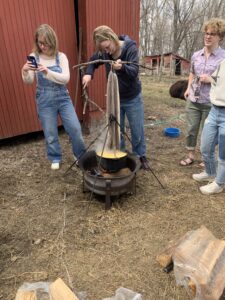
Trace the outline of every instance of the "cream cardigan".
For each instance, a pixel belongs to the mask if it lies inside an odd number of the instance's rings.
[[[70,73],[68,60],[65,54],[61,52],[59,52],[59,62],[60,66],[62,69],[62,73],[55,72],[51,70],[48,70],[48,74],[44,77],[49,80],[63,85],[68,83],[70,78]],[[41,54],[39,56],[39,63],[47,67],[53,66],[56,65],[56,58],[54,57],[49,57],[45,55]],[[32,71],[24,72],[22,69],[22,77],[24,82],[28,84],[32,84],[34,80],[36,71]],[[29,54],[34,56],[34,53]]]
[[[210,96],[211,103],[217,106],[221,106],[225,107],[225,59],[224,59],[217,68],[217,69],[212,75],[212,77],[215,76],[215,81],[214,79],[211,85]]]

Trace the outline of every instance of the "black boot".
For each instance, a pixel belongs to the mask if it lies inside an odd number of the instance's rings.
[[[141,168],[144,170],[150,170],[150,166],[148,161],[146,157],[147,156],[141,156],[140,159],[141,164]]]

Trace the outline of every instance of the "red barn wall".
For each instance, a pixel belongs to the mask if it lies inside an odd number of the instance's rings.
[[[81,95],[81,84],[77,80],[78,71],[71,68],[78,63],[77,37],[76,34],[77,30],[76,25],[79,25],[79,32],[82,32],[82,45],[81,49],[82,57],[82,62],[85,62],[93,52],[92,33],[95,27],[105,24],[113,28],[116,33],[121,34],[127,34],[138,42],[139,38],[139,24],[140,2],[139,0],[63,0],[0,0],[0,39],[1,43],[0,52],[0,139],[42,130],[37,117],[35,100],[35,84],[29,86],[24,84],[21,77],[21,69],[26,60],[26,56],[30,53],[33,45],[33,36],[36,29],[41,23],[47,23],[55,29],[59,39],[59,50],[64,52],[67,56],[69,60],[71,72],[71,78],[68,86],[73,102],[76,103],[76,110],[80,120],[85,119],[82,113],[83,107],[83,101]],[[103,108],[105,107],[106,79],[104,67],[101,67],[96,73],[89,92],[90,98]],[[95,107],[91,106],[91,114],[95,117]],[[79,21],[75,20],[77,15],[79,16]]]
[[[23,83],[21,76],[21,69],[26,60],[26,56],[30,53],[33,46],[33,36],[36,29],[41,23],[47,23],[54,28],[58,36],[59,42],[59,49],[67,55],[71,67],[77,63],[77,52],[75,23],[74,0],[28,0],[0,0],[0,40],[1,42],[0,53],[0,139],[4,138],[41,130],[41,128],[37,117],[35,101],[35,84],[28,86]],[[75,96],[76,76],[76,72],[71,70],[71,78],[68,87],[73,100]],[[80,100],[76,109],[81,117],[82,106]]]
[[[79,24],[83,34],[82,54],[82,60],[83,62],[87,61],[94,51],[92,36],[92,33],[95,28],[101,25],[106,25],[112,28],[118,35],[123,34],[127,34],[139,44],[139,36],[140,4],[140,0],[94,0],[79,0]],[[105,68],[102,65],[95,73],[93,81],[91,83],[89,90],[89,95],[91,99],[97,103],[100,107],[105,108],[106,82]],[[94,116],[94,111],[97,109],[92,106],[90,116]]]

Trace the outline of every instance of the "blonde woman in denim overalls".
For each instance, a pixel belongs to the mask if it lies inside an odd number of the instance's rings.
[[[65,130],[68,134],[71,140],[73,153],[78,160],[85,151],[85,147],[81,131],[80,124],[75,111],[68,91],[66,85],[70,78],[68,59],[64,53],[58,51],[58,43],[56,34],[50,26],[46,24],[42,24],[37,29],[35,35],[34,48],[32,54],[30,55],[35,56],[38,66],[36,69],[29,60],[26,62],[22,69],[22,77],[24,82],[28,84],[33,83],[35,76],[37,80],[36,100],[38,115],[45,135],[47,154],[48,158],[51,162],[51,169],[55,170],[59,168],[62,157],[61,148],[59,143],[57,119],[60,116]]]

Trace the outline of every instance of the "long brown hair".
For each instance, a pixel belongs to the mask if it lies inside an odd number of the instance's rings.
[[[97,27],[93,32],[93,41],[95,45],[96,50],[97,52],[101,52],[101,49],[100,44],[104,41],[109,40],[114,42],[117,50],[118,48],[119,50],[120,46],[119,39],[116,33],[109,27],[105,25],[104,25]]]
[[[37,55],[38,54],[42,53],[42,51],[38,44],[38,38],[40,37],[44,38],[45,41],[48,45],[50,49],[50,55],[56,55],[58,52],[58,39],[56,34],[52,27],[47,24],[41,24],[36,30],[34,38],[34,42],[33,53],[34,51]]]

